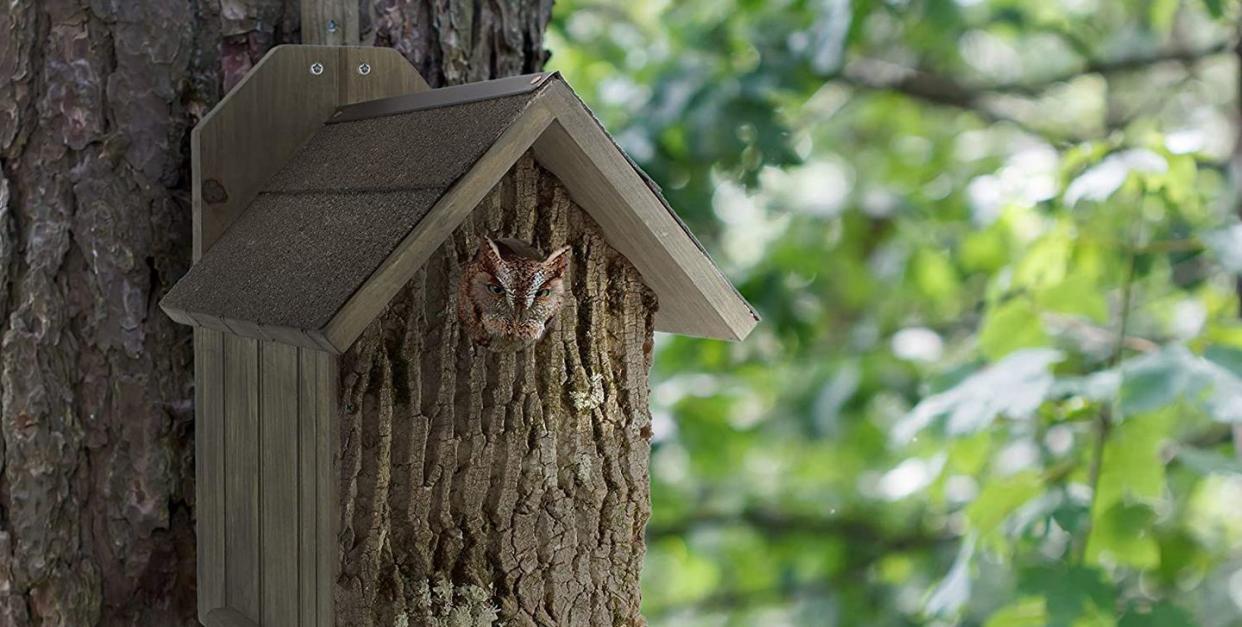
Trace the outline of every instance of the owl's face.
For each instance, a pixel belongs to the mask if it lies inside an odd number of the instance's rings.
[[[548,323],[561,307],[565,289],[564,279],[570,256],[570,247],[566,246],[544,257],[522,242],[484,238],[475,257],[463,278],[466,282],[463,296],[470,300],[487,345],[496,350],[519,350],[539,340],[545,333]]]

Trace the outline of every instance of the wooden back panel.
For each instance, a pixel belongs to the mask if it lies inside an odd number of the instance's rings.
[[[199,621],[209,625],[335,625],[330,591],[336,566],[334,536],[335,489],[334,430],[336,359],[322,351],[239,337],[227,331],[195,328],[196,444]],[[292,45],[274,48],[192,131],[193,258],[196,262],[247,208],[262,187],[339,106],[428,89],[424,80],[396,50],[381,48]]]
[[[194,261],[198,260],[250,204],[263,184],[287,162],[297,148],[341,105],[426,90],[429,86],[399,52],[388,48],[289,45],[273,48],[251,71],[192,131]]]

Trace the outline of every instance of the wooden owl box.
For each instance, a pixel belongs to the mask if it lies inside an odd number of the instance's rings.
[[[394,50],[285,45],[272,51],[193,132],[195,264],[160,304],[169,317],[194,327],[199,618],[205,625],[280,626],[471,624],[545,625],[629,624],[638,621],[638,573],[649,501],[646,472],[650,433],[647,379],[655,331],[740,341],[758,320],[643,173],[630,161],[559,74],[539,74],[432,90]]]

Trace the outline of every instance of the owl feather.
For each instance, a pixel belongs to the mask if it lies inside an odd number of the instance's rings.
[[[561,307],[565,292],[565,280],[572,248],[565,246],[545,256],[528,243],[512,239],[494,239],[485,237],[480,241],[478,250],[472,260],[463,270],[458,291],[457,313],[468,335],[476,343],[498,351],[516,351],[531,345],[543,337],[551,320]]]

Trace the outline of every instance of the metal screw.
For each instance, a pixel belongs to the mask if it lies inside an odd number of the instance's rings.
[[[336,20],[330,19],[327,24],[327,31],[330,33],[334,33],[337,31],[338,27]]]
[[[323,74],[324,70],[323,64],[318,62],[314,62],[310,67],[310,74],[317,76]]]
[[[368,75],[371,71],[371,67],[368,63],[363,63],[358,66],[358,73],[361,75]]]

